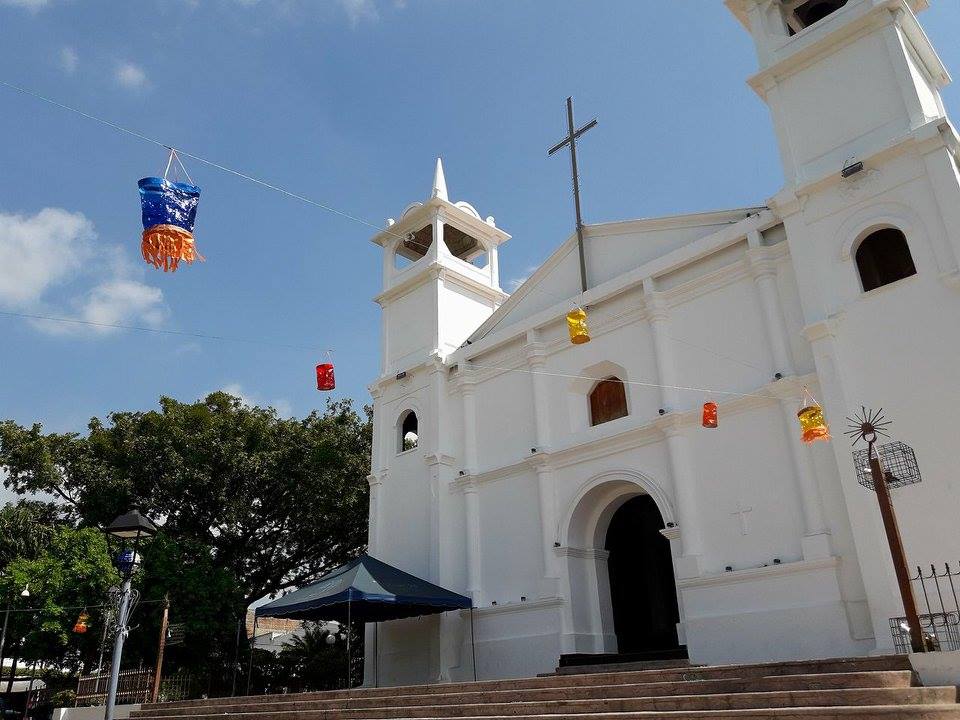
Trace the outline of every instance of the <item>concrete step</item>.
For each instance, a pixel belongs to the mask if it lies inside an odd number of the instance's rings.
[[[591,715],[604,715],[614,718],[633,713],[771,709],[824,707],[911,706],[956,705],[957,687],[934,688],[915,688],[820,690],[675,696],[592,700],[559,700],[547,702],[522,702],[362,708],[333,708],[269,712],[258,708],[255,712],[229,712],[230,717],[252,720],[375,720],[381,718],[399,719],[497,717],[524,717],[539,715],[584,717]],[[223,720],[222,714],[195,715],[193,720]],[[165,716],[167,720],[183,716]]]
[[[272,702],[250,703],[240,698],[209,700],[203,705],[177,706],[172,703],[148,706],[133,713],[133,717],[144,720],[161,717],[178,717],[223,713],[303,711],[333,708],[364,708],[469,704],[485,704],[531,702],[540,703],[573,700],[591,700],[709,694],[760,692],[782,692],[851,689],[891,689],[911,687],[913,677],[911,671],[880,671],[874,672],[776,676],[756,678],[707,680],[633,684],[582,686],[486,691],[468,691],[419,695],[371,696],[358,692],[354,697],[342,697],[294,695],[271,696]]]
[[[572,675],[598,673],[623,672],[663,669],[674,669],[696,667],[691,665],[688,659],[667,659],[665,660],[656,660],[632,662],[594,664],[580,665],[558,666],[552,675]]]
[[[721,720],[938,720],[960,720],[960,706],[947,704],[927,705],[876,705],[860,707],[843,706],[839,707],[769,708],[697,711],[663,712],[589,713],[585,714],[571,713],[550,714],[541,712],[529,715],[492,715],[463,717],[458,720]],[[374,720],[395,720],[395,716],[383,712]],[[446,720],[441,716],[425,716],[419,720]],[[218,715],[216,720],[224,720],[224,715]]]
[[[456,692],[491,691],[585,686],[677,682],[696,680],[751,678],[788,675],[910,670],[909,659],[901,654],[871,657],[731,665],[600,673],[458,683],[357,689],[298,694],[300,700],[354,697],[380,697],[404,695],[449,694]],[[222,703],[237,704],[253,704],[278,701],[278,696],[261,696],[183,701],[162,704],[164,708],[208,706]]]

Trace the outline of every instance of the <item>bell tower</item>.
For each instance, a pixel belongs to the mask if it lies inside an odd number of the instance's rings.
[[[950,475],[952,467],[936,460],[938,448],[955,444],[955,417],[934,379],[947,376],[960,346],[960,268],[960,139],[946,114],[939,92],[951,79],[915,15],[928,7],[928,0],[725,0],[754,40],[760,69],[748,82],[770,108],[783,165],[785,185],[767,204],[781,220],[803,313],[803,337],[797,339],[809,354],[798,372],[810,373],[835,432],[860,405],[881,407],[897,424],[893,437],[908,443],[924,461],[924,473]],[[819,555],[844,557],[840,579],[854,639],[874,639],[881,652],[892,648],[890,619],[904,613],[873,494],[860,488],[847,444],[836,439],[809,453],[835,469],[834,501],[846,507],[849,526],[819,537]],[[934,489],[929,485],[896,502],[908,563],[919,565],[925,557],[960,547],[960,531],[931,538],[926,528],[952,527]],[[896,341],[900,332],[910,336],[907,342]]]
[[[759,60],[759,72],[750,79],[750,85],[769,106],[776,131],[787,184],[803,186],[858,162],[864,155],[881,150],[933,120],[945,117],[938,89],[951,79],[914,15],[927,7],[928,0],[726,0],[728,6],[752,35]]]
[[[511,237],[497,227],[492,216],[482,219],[474,207],[466,202],[449,200],[442,162],[438,157],[430,197],[425,201],[410,204],[396,221],[388,219],[386,228],[371,239],[383,248],[383,291],[374,299],[382,308],[382,353],[381,376],[395,375],[435,354],[441,359],[460,346],[475,329],[500,306],[507,296],[500,288],[497,255],[499,245]]]

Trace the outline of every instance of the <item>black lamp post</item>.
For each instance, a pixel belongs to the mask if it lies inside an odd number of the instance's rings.
[[[129,630],[128,624],[131,611],[132,585],[132,577],[140,565],[139,547],[141,540],[149,538],[156,534],[157,529],[153,522],[143,516],[136,509],[114,519],[109,526],[104,529],[114,560],[114,564],[122,579],[122,584],[115,621],[115,641],[106,703],[105,720],[114,720],[114,712],[123,645]]]

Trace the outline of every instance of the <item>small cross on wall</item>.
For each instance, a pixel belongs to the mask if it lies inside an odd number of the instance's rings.
[[[749,530],[747,520],[747,514],[753,511],[752,506],[744,507],[741,503],[737,502],[737,509],[729,514],[739,516],[739,519],[741,527],[741,535],[745,535],[749,534]]]

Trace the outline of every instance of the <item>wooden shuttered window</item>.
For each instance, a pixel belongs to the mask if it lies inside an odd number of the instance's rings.
[[[618,377],[611,377],[600,381],[590,393],[590,403],[591,425],[595,426],[628,415],[624,383]]]

